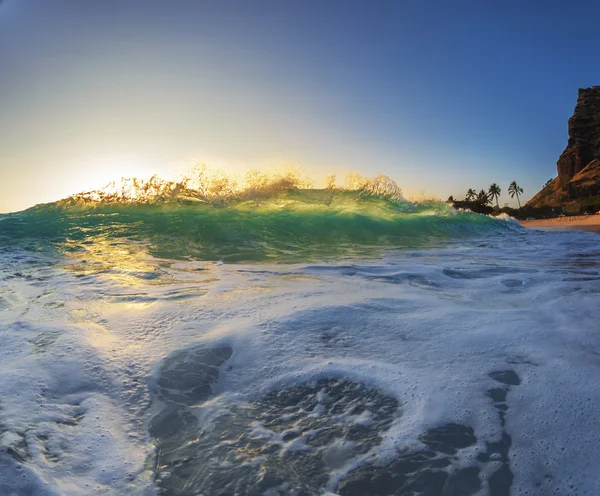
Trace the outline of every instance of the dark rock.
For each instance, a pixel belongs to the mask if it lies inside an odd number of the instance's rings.
[[[576,105],[568,126],[569,137],[567,146],[557,161],[557,167],[558,177],[546,186],[527,203],[526,207],[540,208],[549,206],[556,207],[564,207],[567,212],[578,213],[582,210],[581,200],[592,198],[600,195],[600,86],[595,86],[590,88],[580,89]]]
[[[568,128],[569,132],[569,138],[567,146],[558,160],[557,165],[558,174],[561,182],[564,186],[577,174],[585,169],[590,162],[594,159],[600,158],[600,85],[590,88],[580,89],[576,106],[573,115],[569,120]]]
[[[573,177],[567,184],[567,191],[570,198],[586,198],[598,195],[600,195],[600,159],[594,159],[582,170],[575,175]]]

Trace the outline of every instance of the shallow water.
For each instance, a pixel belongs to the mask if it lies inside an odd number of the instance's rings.
[[[567,232],[578,231],[591,232],[595,233],[600,234],[600,226],[596,225],[580,225],[570,226],[538,226],[531,229],[548,232]]]
[[[217,241],[240,233],[234,212],[218,213],[225,223],[194,224],[188,216],[209,215],[175,209],[162,221],[143,212],[60,212],[56,219],[49,210],[0,218],[0,233],[0,337],[0,494],[267,495],[599,495],[597,468],[600,457],[600,386],[595,378],[600,362],[600,236],[589,232],[547,233],[525,230],[508,221],[495,221],[470,214],[423,210],[381,222],[381,204],[357,217],[329,218],[329,238],[315,232],[313,219],[288,208],[286,222],[264,218],[246,226],[244,254],[234,242],[222,251]],[[32,214],[49,229],[32,229]]]

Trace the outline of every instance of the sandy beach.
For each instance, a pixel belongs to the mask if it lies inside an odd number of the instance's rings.
[[[535,229],[552,230],[584,230],[600,232],[600,215],[570,216],[560,217],[548,219],[524,220],[519,223],[524,227]]]

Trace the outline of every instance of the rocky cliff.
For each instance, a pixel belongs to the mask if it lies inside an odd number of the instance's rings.
[[[577,103],[573,114],[568,123],[569,138],[567,146],[557,161],[557,167],[558,177],[545,187],[527,203],[527,207],[559,207],[568,212],[577,213],[600,202],[600,86],[579,90]]]

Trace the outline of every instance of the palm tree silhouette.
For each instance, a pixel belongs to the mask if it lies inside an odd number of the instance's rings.
[[[466,201],[472,201],[477,195],[474,189],[470,188],[467,192],[466,197],[465,196]]]
[[[498,201],[501,191],[501,189],[497,183],[492,183],[494,184],[490,185],[489,190],[488,189],[489,196],[492,201],[495,199],[497,204],[498,209],[499,205]]]
[[[483,205],[487,205],[490,201],[490,198],[488,194],[483,189],[477,194],[477,198],[476,201]]]
[[[523,193],[523,188],[517,185],[518,184],[514,181],[509,185],[508,190],[509,194],[513,199],[516,194],[519,205],[519,209],[521,207],[519,196]]]

